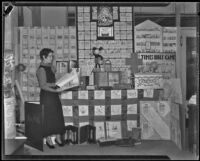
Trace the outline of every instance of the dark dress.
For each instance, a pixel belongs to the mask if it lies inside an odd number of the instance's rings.
[[[40,104],[43,105],[44,105],[44,128],[43,137],[46,137],[55,134],[64,134],[65,132],[64,128],[65,128],[64,122],[64,118],[63,114],[62,105],[59,96],[59,94],[41,89],[40,94]],[[47,83],[55,83],[55,75],[51,69],[51,67],[49,66],[43,66],[41,64],[39,68],[43,68],[45,69],[46,75]]]

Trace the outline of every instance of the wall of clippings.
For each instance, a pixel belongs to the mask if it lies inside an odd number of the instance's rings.
[[[98,6],[94,6],[90,7],[77,7],[77,17],[78,39],[78,45],[79,65],[81,69],[82,76],[88,76],[92,77],[92,70],[94,67],[94,62],[93,57],[92,59],[90,55],[93,47],[98,47],[102,46],[104,48],[104,52],[102,55],[105,59],[109,59],[112,64],[112,71],[124,71],[122,77],[122,83],[128,83],[129,81],[128,76],[130,76],[131,70],[131,66],[126,63],[126,59],[130,58],[133,51],[133,40],[132,23],[133,25],[132,18],[132,7],[122,7],[112,6],[113,23],[113,27],[114,33],[112,40],[98,40],[98,34],[97,36],[98,30]]]
[[[77,56],[76,33],[76,28],[71,26],[69,27],[40,27],[42,28],[36,27],[21,27],[19,28],[20,36],[19,49],[20,47],[20,63],[21,63],[25,64],[27,68],[26,70],[22,75],[20,82],[22,90],[25,100],[30,101],[38,101],[39,99],[39,94],[40,90],[36,76],[36,71],[40,63],[40,58],[39,53],[41,49],[47,47],[53,50],[55,54],[56,60],[57,61],[62,61],[77,60]],[[60,69],[61,71],[60,65],[58,69],[59,70]]]

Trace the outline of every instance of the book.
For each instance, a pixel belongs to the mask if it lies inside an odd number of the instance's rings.
[[[60,87],[61,88],[67,88],[65,89],[73,88],[79,86],[79,80],[80,70],[75,68],[74,68],[71,73],[67,73],[62,76],[56,83],[56,85]]]

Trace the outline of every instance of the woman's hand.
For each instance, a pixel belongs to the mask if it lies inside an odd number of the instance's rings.
[[[62,88],[58,88],[57,90],[56,88],[56,92],[60,93],[64,91],[66,89]]]

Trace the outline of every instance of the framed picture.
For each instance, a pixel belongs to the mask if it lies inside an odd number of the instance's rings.
[[[109,86],[113,86],[112,87],[116,84],[120,84],[120,72],[116,71],[111,71],[113,72],[108,72],[108,78]]]
[[[67,61],[56,61],[56,68],[58,73],[66,73],[70,70],[68,68],[69,66],[69,62]]]

